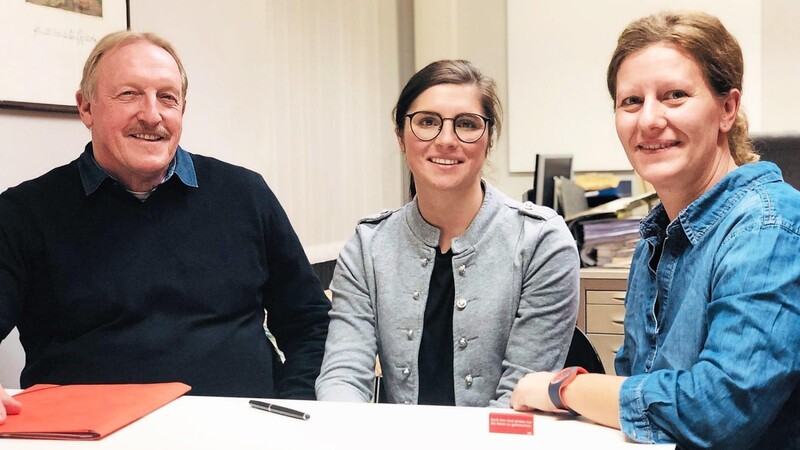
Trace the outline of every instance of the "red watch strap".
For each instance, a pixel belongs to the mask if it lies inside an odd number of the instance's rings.
[[[576,412],[567,406],[562,395],[564,388],[570,383],[580,374],[584,374],[588,373],[583,367],[568,367],[557,373],[552,379],[548,388],[548,393],[551,401],[556,408],[568,411],[570,414],[577,415]]]

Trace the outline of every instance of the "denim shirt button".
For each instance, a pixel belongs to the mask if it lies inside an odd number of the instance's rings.
[[[456,306],[459,310],[463,310],[467,306],[467,302],[465,299],[461,298],[456,301]]]
[[[418,300],[420,295],[419,291],[416,290],[412,292],[412,297],[414,300]]]
[[[421,258],[421,263],[422,267],[426,267],[428,265],[429,259],[427,258]]]
[[[465,378],[465,383],[467,387],[471,387],[473,383],[474,379],[472,375],[471,374],[467,374]]]
[[[458,271],[459,275],[463,276],[465,275],[465,271],[466,267],[465,265],[461,265],[458,267]]]
[[[462,349],[466,348],[468,344],[468,342],[466,338],[465,337],[461,337],[458,341],[458,347]]]

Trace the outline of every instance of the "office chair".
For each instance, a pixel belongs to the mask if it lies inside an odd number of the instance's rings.
[[[785,181],[800,191],[800,135],[796,134],[787,134],[785,135],[759,135],[751,136],[755,149],[761,156],[761,160],[773,162],[781,169]]]
[[[606,374],[601,360],[596,350],[585,334],[577,327],[575,327],[571,343],[564,367],[578,366],[582,367],[590,373]]]
[[[582,367],[590,373],[606,374],[601,360],[595,348],[584,333],[577,327],[575,327],[569,350],[564,367],[578,366]],[[376,403],[387,403],[386,395],[380,375],[376,376],[373,400]]]
[[[385,387],[383,384],[382,375],[376,375],[374,387],[373,392],[373,396],[372,403],[388,403],[387,396],[385,391]]]

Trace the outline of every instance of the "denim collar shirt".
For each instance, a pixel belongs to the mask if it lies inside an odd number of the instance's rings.
[[[97,163],[93,155],[93,145],[90,141],[86,146],[78,161],[78,167],[85,194],[88,196],[95,192],[106,179],[113,179],[110,175],[105,172]],[[184,185],[195,188],[198,187],[196,172],[190,154],[179,146],[171,162],[166,175],[161,183],[168,181],[175,174]]]
[[[627,288],[624,342],[615,361],[617,375],[628,376],[620,391],[620,418],[623,432],[636,441],[656,443],[676,442],[682,447],[725,448],[800,448],[800,395],[797,390],[800,368],[800,193],[782,180],[781,171],[771,162],[758,162],[738,167],[686,208],[671,222],[660,204],[640,223],[641,239],[634,255]]]

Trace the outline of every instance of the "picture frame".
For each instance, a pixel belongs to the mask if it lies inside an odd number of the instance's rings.
[[[0,53],[0,108],[76,114],[75,95],[80,83],[84,63],[97,42],[106,34],[130,28],[129,0],[0,0]]]

